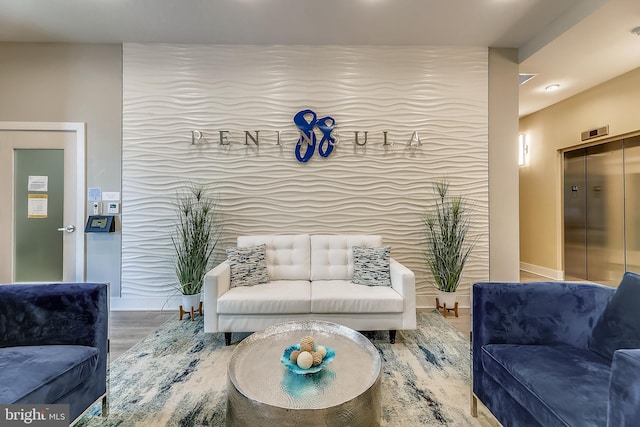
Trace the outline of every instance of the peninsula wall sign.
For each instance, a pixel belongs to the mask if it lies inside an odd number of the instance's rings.
[[[297,138],[294,151],[296,159],[300,162],[306,163],[312,158],[317,149],[318,155],[324,158],[329,157],[340,140],[334,118],[329,116],[318,118],[316,113],[310,109],[298,111],[293,118],[293,122],[297,129],[296,134]],[[353,144],[357,147],[365,147],[369,141],[369,131],[353,130]],[[253,131],[245,130],[243,144],[248,146],[253,145],[260,146],[260,130]],[[237,142],[232,140],[231,130],[218,130],[216,138],[217,143],[222,146],[227,146]],[[201,130],[192,130],[191,135],[191,145],[214,142],[206,138]],[[414,130],[404,146],[406,148],[416,148],[422,145],[418,132]],[[282,133],[290,133],[290,131],[272,131],[274,135],[273,145],[283,147],[282,138]],[[396,145],[388,140],[388,131],[381,131],[381,145],[386,146]],[[361,131],[363,136],[360,136]]]

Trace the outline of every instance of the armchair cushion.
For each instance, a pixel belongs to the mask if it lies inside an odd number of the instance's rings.
[[[623,349],[640,348],[640,275],[631,272],[627,272],[596,324],[594,328],[588,345],[589,349],[611,360],[616,349]]]
[[[594,427],[606,425],[607,402],[606,398],[609,388],[610,366],[607,359],[587,350],[581,349],[566,345],[533,345],[489,344],[482,347],[481,360],[485,372],[504,388],[508,394],[531,413],[542,426],[549,427],[574,425],[575,414],[581,414],[581,427]]]
[[[266,255],[266,244],[240,248],[226,248],[227,259],[231,270],[231,287],[242,286],[252,286],[269,282],[269,277],[267,272]]]
[[[390,269],[390,257],[391,247],[389,246],[374,248],[361,247],[357,246],[353,246],[353,283],[361,285],[376,286],[391,286]]]
[[[21,346],[0,348],[0,402],[26,403],[37,402],[48,402],[53,403],[65,394],[74,389],[95,374],[99,356],[99,348],[75,345],[46,345],[44,346]]]

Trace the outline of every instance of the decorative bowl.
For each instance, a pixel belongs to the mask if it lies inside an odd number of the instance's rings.
[[[294,344],[287,347],[281,357],[281,363],[288,369],[292,372],[298,374],[311,374],[319,372],[328,364],[332,362],[335,357],[335,351],[329,347],[325,345],[326,354],[322,361],[319,365],[311,367],[307,369],[302,369],[295,363],[290,360],[290,356],[292,352],[296,350],[300,350],[300,344]]]

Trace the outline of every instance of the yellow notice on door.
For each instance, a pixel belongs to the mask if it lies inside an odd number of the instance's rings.
[[[28,218],[47,218],[48,214],[48,195],[44,194],[28,194]]]

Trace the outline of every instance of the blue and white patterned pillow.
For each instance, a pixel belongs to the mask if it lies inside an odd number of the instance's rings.
[[[371,248],[366,247],[352,246],[353,258],[353,277],[352,282],[358,284],[372,286],[391,286],[390,269],[390,254],[391,248],[390,246]]]
[[[266,257],[266,244],[256,246],[239,248],[226,248],[227,260],[231,268],[231,287],[242,286],[251,286],[270,282],[267,270]]]

